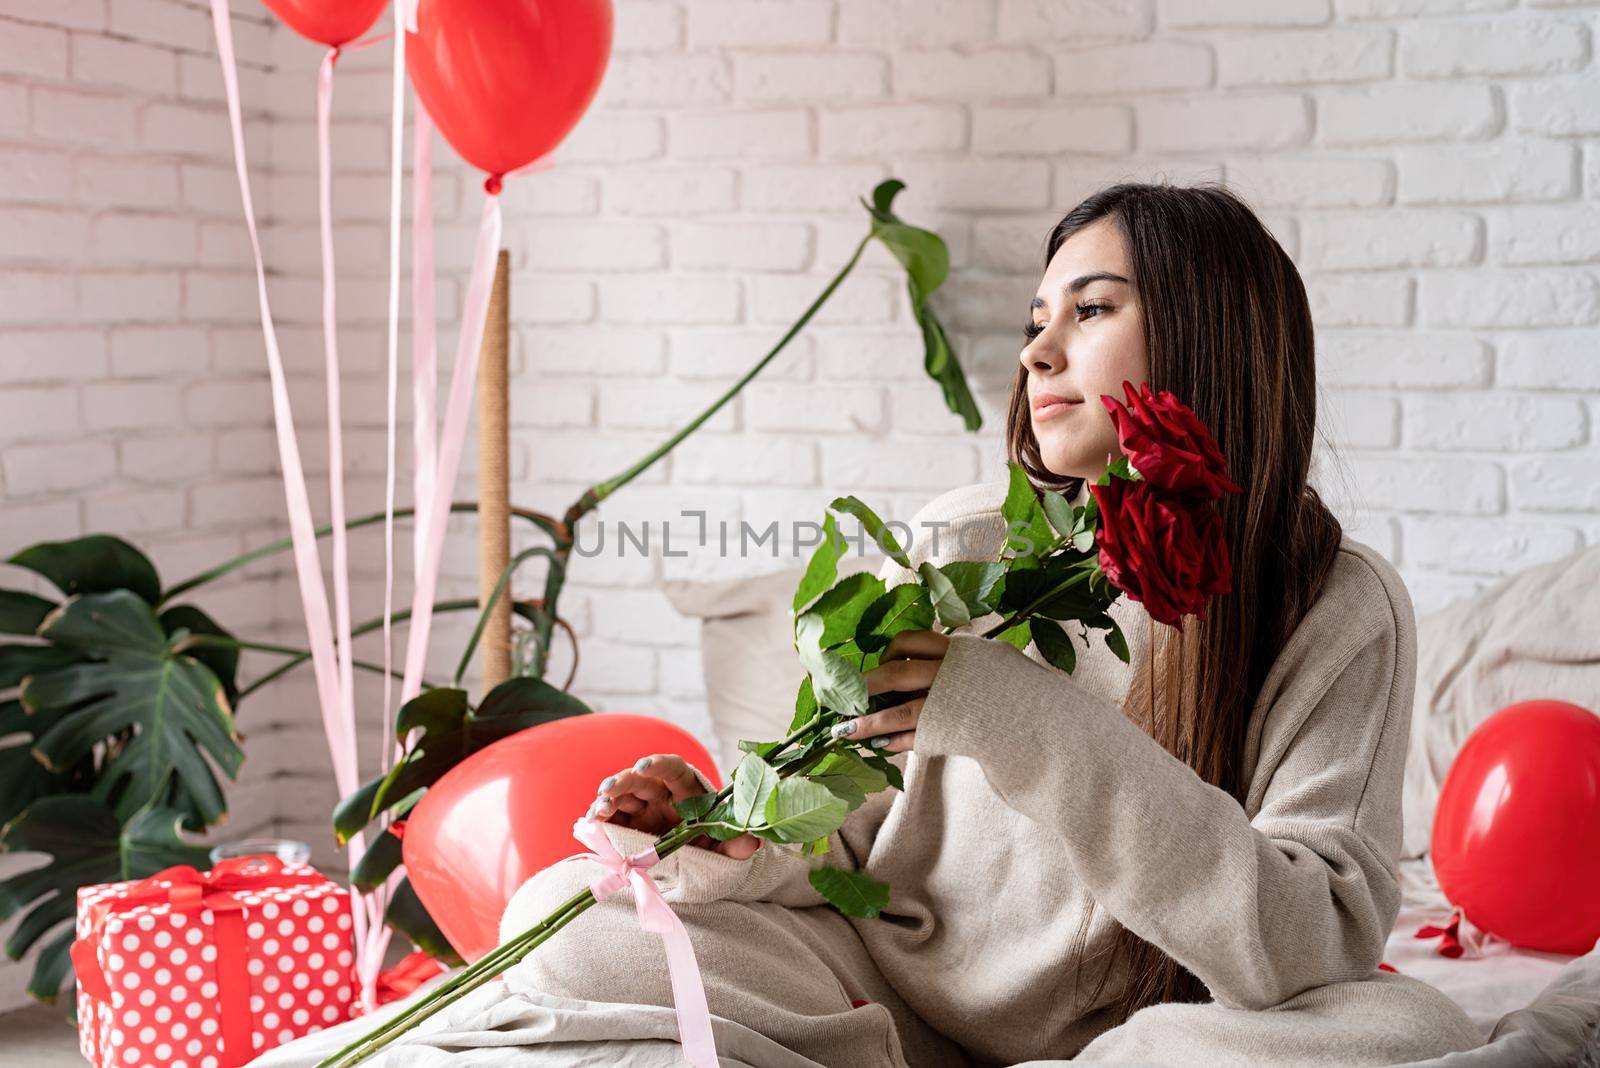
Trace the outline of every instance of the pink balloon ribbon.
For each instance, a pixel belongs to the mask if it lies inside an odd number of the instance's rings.
[[[413,132],[412,247],[412,373],[414,466],[413,579],[419,582],[426,557],[427,509],[432,500],[437,460],[437,363],[435,249],[432,205],[432,121],[421,99],[414,98]]]
[[[343,796],[359,785],[350,639],[348,581],[343,524],[342,445],[339,414],[339,369],[333,331],[335,300],[331,224],[331,172],[328,129],[332,92],[333,51],[323,61],[317,88],[319,128],[319,201],[322,217],[323,286],[330,436],[330,493],[335,526],[334,575],[340,642],[336,644],[297,436],[265,280],[264,261],[255,217],[244,141],[236,59],[228,0],[212,0],[211,9],[228,110],[236,174],[255,265],[259,313],[266,348],[277,441],[297,578],[322,717],[337,786]],[[374,902],[352,894],[351,913],[356,946],[366,948],[382,924]],[[346,848],[352,865],[365,850],[364,836],[358,832]],[[366,47],[366,41],[349,47]]]
[[[593,859],[607,870],[589,884],[597,901],[604,901],[625,884],[632,885],[641,928],[663,938],[684,1056],[694,1068],[718,1068],[720,1063],[715,1048],[708,1004],[695,954],[686,929],[663,896],[648,872],[660,859],[653,846],[626,858],[620,853],[597,821],[581,818],[574,823],[574,836],[592,850],[563,859]]]
[[[419,519],[425,521],[424,538],[426,549],[413,592],[412,608],[400,702],[404,704],[421,691],[421,676],[428,642],[447,519],[471,409],[490,292],[503,227],[498,195],[486,195],[457,342],[457,350],[430,500],[415,502]]]
[[[341,50],[329,49],[320,64],[317,85],[317,111],[320,238],[323,281],[322,305],[328,426],[329,491],[332,532],[332,572],[334,592],[339,705],[338,728],[343,738],[336,750],[343,759],[335,760],[335,780],[341,796],[347,796],[359,785],[356,748],[351,620],[342,428],[341,375],[337,341],[336,278],[332,217],[331,116],[334,65]]]

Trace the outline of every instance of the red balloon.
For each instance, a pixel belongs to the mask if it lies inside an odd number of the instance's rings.
[[[653,753],[678,753],[720,788],[722,782],[710,754],[693,736],[670,722],[646,715],[609,712],[570,717],[527,729],[486,747],[455,766],[430,787],[408,816],[402,841],[402,858],[414,890],[452,945],[470,963],[497,946],[500,917],[513,894],[529,877],[558,860],[587,850],[572,834],[573,823],[585,814],[602,779]]]
[[[1433,864],[1443,892],[1478,927],[1527,949],[1576,955],[1589,952],[1600,937],[1600,727],[1600,716],[1565,701],[1535,700],[1512,704],[1490,716],[1469,735],[1449,770],[1440,793],[1431,844]]]
[[[368,31],[388,4],[388,0],[264,0],[265,4],[295,31],[312,40],[334,47],[342,46],[360,37]]]
[[[598,89],[609,58],[614,28],[611,0],[422,0],[418,14],[419,33],[408,35],[406,65],[417,95],[446,139],[462,157],[495,179],[535,161],[556,147],[579,121]]]

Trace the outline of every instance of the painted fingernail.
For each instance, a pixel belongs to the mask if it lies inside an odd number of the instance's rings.
[[[613,803],[607,798],[602,798],[597,801],[594,806],[594,810],[598,813],[603,814],[608,813],[614,809]]]
[[[648,756],[640,759],[634,766],[636,770],[642,771],[647,769],[652,762],[652,758]]]
[[[880,749],[885,747],[889,744],[890,740],[889,736],[880,735],[872,738],[867,743],[870,747]]]
[[[598,791],[603,792],[616,784],[618,776],[612,775],[601,781],[598,787]]]
[[[836,739],[842,737],[854,734],[858,726],[858,722],[851,720],[834,725],[830,730],[831,736]]]

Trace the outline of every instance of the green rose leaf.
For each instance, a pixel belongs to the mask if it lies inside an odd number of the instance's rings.
[[[779,748],[779,743],[775,741],[763,742],[747,739],[740,739],[737,743],[737,748],[742,752],[755,754],[766,760]],[[796,728],[791,727],[791,731]]]
[[[908,630],[931,629],[935,621],[935,612],[928,589],[918,582],[905,582],[894,587],[878,598],[864,611],[857,627],[855,639],[858,648],[868,653],[878,652],[884,649],[895,634]]]
[[[766,824],[762,836],[781,842],[802,842],[829,835],[838,829],[849,811],[848,805],[825,786],[800,777],[789,777],[781,780],[768,798],[766,805]]]
[[[1140,481],[1142,477],[1126,455],[1117,455],[1096,480],[1094,484],[1103,486],[1108,484],[1112,478],[1120,478],[1125,480]]]
[[[1105,635],[1105,642],[1115,655],[1124,663],[1128,663],[1130,658],[1130,652],[1124,635],[1119,626],[1113,621],[1110,628]]]
[[[1005,641],[1021,651],[1025,651],[1027,646],[1032,639],[1032,633],[1029,620],[1024,619],[996,635],[997,640]]]
[[[1057,539],[1029,477],[1020,465],[1012,461],[1008,466],[1010,479],[1006,498],[1002,505],[1002,514],[1007,526],[1006,548],[1013,554],[1008,558],[1011,572],[1036,569],[1042,566],[1042,560]]]
[[[794,715],[788,728],[791,733],[808,723],[819,712],[819,707],[810,676],[806,675],[802,680],[797,690]],[[765,743],[768,748],[764,752],[759,749],[746,750],[757,752],[764,758],[768,757],[776,747],[776,743]],[[740,749],[745,748],[741,742]]]
[[[813,552],[793,598],[793,609],[797,613],[816,597],[835,583],[842,542],[833,516],[830,512],[825,514],[823,522],[823,540]]]
[[[97,534],[64,541],[40,543],[23,550],[9,559],[10,563],[42,575],[66,595],[105,593],[121,589],[129,590],[146,603],[153,605],[160,599],[160,582],[155,568],[144,554],[122,539],[110,535]]]
[[[1029,627],[1034,645],[1050,664],[1070,674],[1074,671],[1076,663],[1075,647],[1070,637],[1058,623],[1048,619],[1035,618],[1029,621]]]
[[[908,556],[887,526],[873,510],[857,498],[852,495],[833,499],[830,505],[831,509],[854,516],[885,554],[906,569],[911,569]]]
[[[685,821],[693,822],[704,818],[716,804],[717,793],[708,791],[675,802],[673,807]]]
[[[863,761],[868,765],[884,774],[890,786],[898,790],[904,790],[903,778],[900,768],[891,762],[889,758],[879,751],[862,749],[857,751]]]
[[[777,772],[756,754],[747,754],[735,770],[730,822],[747,829],[761,825],[765,815],[768,801],[779,782]]]
[[[860,670],[837,653],[821,649],[818,644],[825,630],[825,621],[813,613],[807,612],[798,617],[796,645],[803,666],[811,677],[816,697],[821,705],[833,711],[850,715],[859,715],[866,711],[867,695],[866,682]]]
[[[992,612],[998,604],[1007,570],[1004,564],[992,561],[954,561],[943,565],[938,569],[951,583],[955,590],[966,604],[970,615],[975,618]]]
[[[1063,495],[1057,492],[1047,491],[1041,494],[1041,503],[1047,518],[1056,533],[1062,537],[1071,537],[1075,532],[1077,520],[1077,513]]]
[[[821,595],[806,611],[823,617],[825,625],[819,644],[822,649],[831,648],[853,639],[864,611],[885,593],[885,583],[871,573],[863,571],[846,576]]]
[[[890,901],[890,886],[861,872],[821,865],[811,870],[807,879],[817,891],[844,914],[864,918],[877,918]]]
[[[958,627],[970,621],[971,617],[966,603],[949,578],[932,563],[925,561],[917,567],[919,575],[928,589],[932,603],[941,625],[950,628]]]
[[[824,786],[847,803],[851,811],[863,804],[867,795],[888,788],[888,777],[881,771],[870,766],[854,750],[834,749],[809,772],[807,778]]]

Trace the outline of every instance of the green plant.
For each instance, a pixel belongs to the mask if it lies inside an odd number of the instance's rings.
[[[343,842],[388,812],[394,817],[405,815],[432,783],[463,759],[514,730],[581,711],[576,700],[552,687],[516,690],[519,683],[544,678],[559,601],[580,520],[652,466],[728,402],[781,352],[846,278],[871,240],[881,241],[906,270],[909,299],[924,340],[924,370],[940,387],[948,407],[970,431],[981,425],[981,416],[928,298],[949,275],[948,249],[938,235],[903,222],[893,213],[892,203],[904,184],[891,178],[875,187],[871,201],[861,201],[869,216],[869,229],[847,261],[808,308],[770,350],[701,413],[627,470],[586,490],[559,520],[540,524],[552,544],[526,550],[510,561],[464,652],[451,690],[420,694],[397,712],[396,737],[411,739],[405,754],[386,776],[369,781],[339,804],[334,816],[335,835]],[[526,678],[508,680],[474,705],[460,684],[491,606],[507,592],[513,573],[535,556],[547,560],[543,597],[518,604],[532,622],[533,651]],[[351,879],[362,890],[380,886],[402,863],[397,839],[379,834]],[[390,908],[389,921],[420,946],[443,957],[449,946],[410,894],[404,915]]]
[[[150,560],[119,537],[100,534],[27,548],[8,561],[50,581],[62,595],[57,599],[0,589],[0,850],[48,853],[49,862],[0,882],[0,923],[28,908],[5,947],[15,961],[40,944],[29,992],[42,1000],[54,1000],[69,972],[70,925],[78,886],[146,876],[177,862],[206,867],[206,852],[178,835],[214,827],[227,813],[218,771],[232,779],[245,758],[233,720],[239,701],[311,658],[308,649],[236,639],[199,609],[178,599],[292,545],[287,537],[164,588]],[[469,600],[440,601],[434,612],[481,611],[451,687],[424,684],[424,692],[397,712],[397,737],[410,740],[402,760],[340,803],[334,817],[341,842],[383,815],[402,816],[443,773],[483,746],[526,727],[591,710],[543,678],[559,617],[558,604],[580,519],[653,465],[721,408],[783,350],[843,282],[871,240],[882,241],[906,270],[909,298],[924,341],[924,368],[969,431],[982,419],[928,299],[948,276],[948,253],[942,238],[897,219],[891,205],[904,183],[892,179],[879,184],[865,206],[871,226],[848,261],[778,342],[700,415],[627,470],[586,490],[561,518],[513,507],[512,516],[537,528],[551,543],[519,553],[501,576],[489,606]],[[513,572],[535,556],[548,561],[542,597],[512,601],[514,611],[531,631],[533,653],[525,675],[509,679],[474,703],[460,683],[493,602],[508,595]],[[403,878],[386,911],[386,921],[435,957],[458,959]],[[399,838],[380,832],[350,876],[364,890],[381,885],[400,865]],[[281,662],[241,689],[236,678],[240,650],[281,656]],[[346,522],[352,530],[384,521],[381,512]],[[351,628],[355,637],[381,628],[376,618]],[[451,511],[475,511],[476,504],[457,501]],[[356,668],[381,672],[381,666],[357,660]]]

